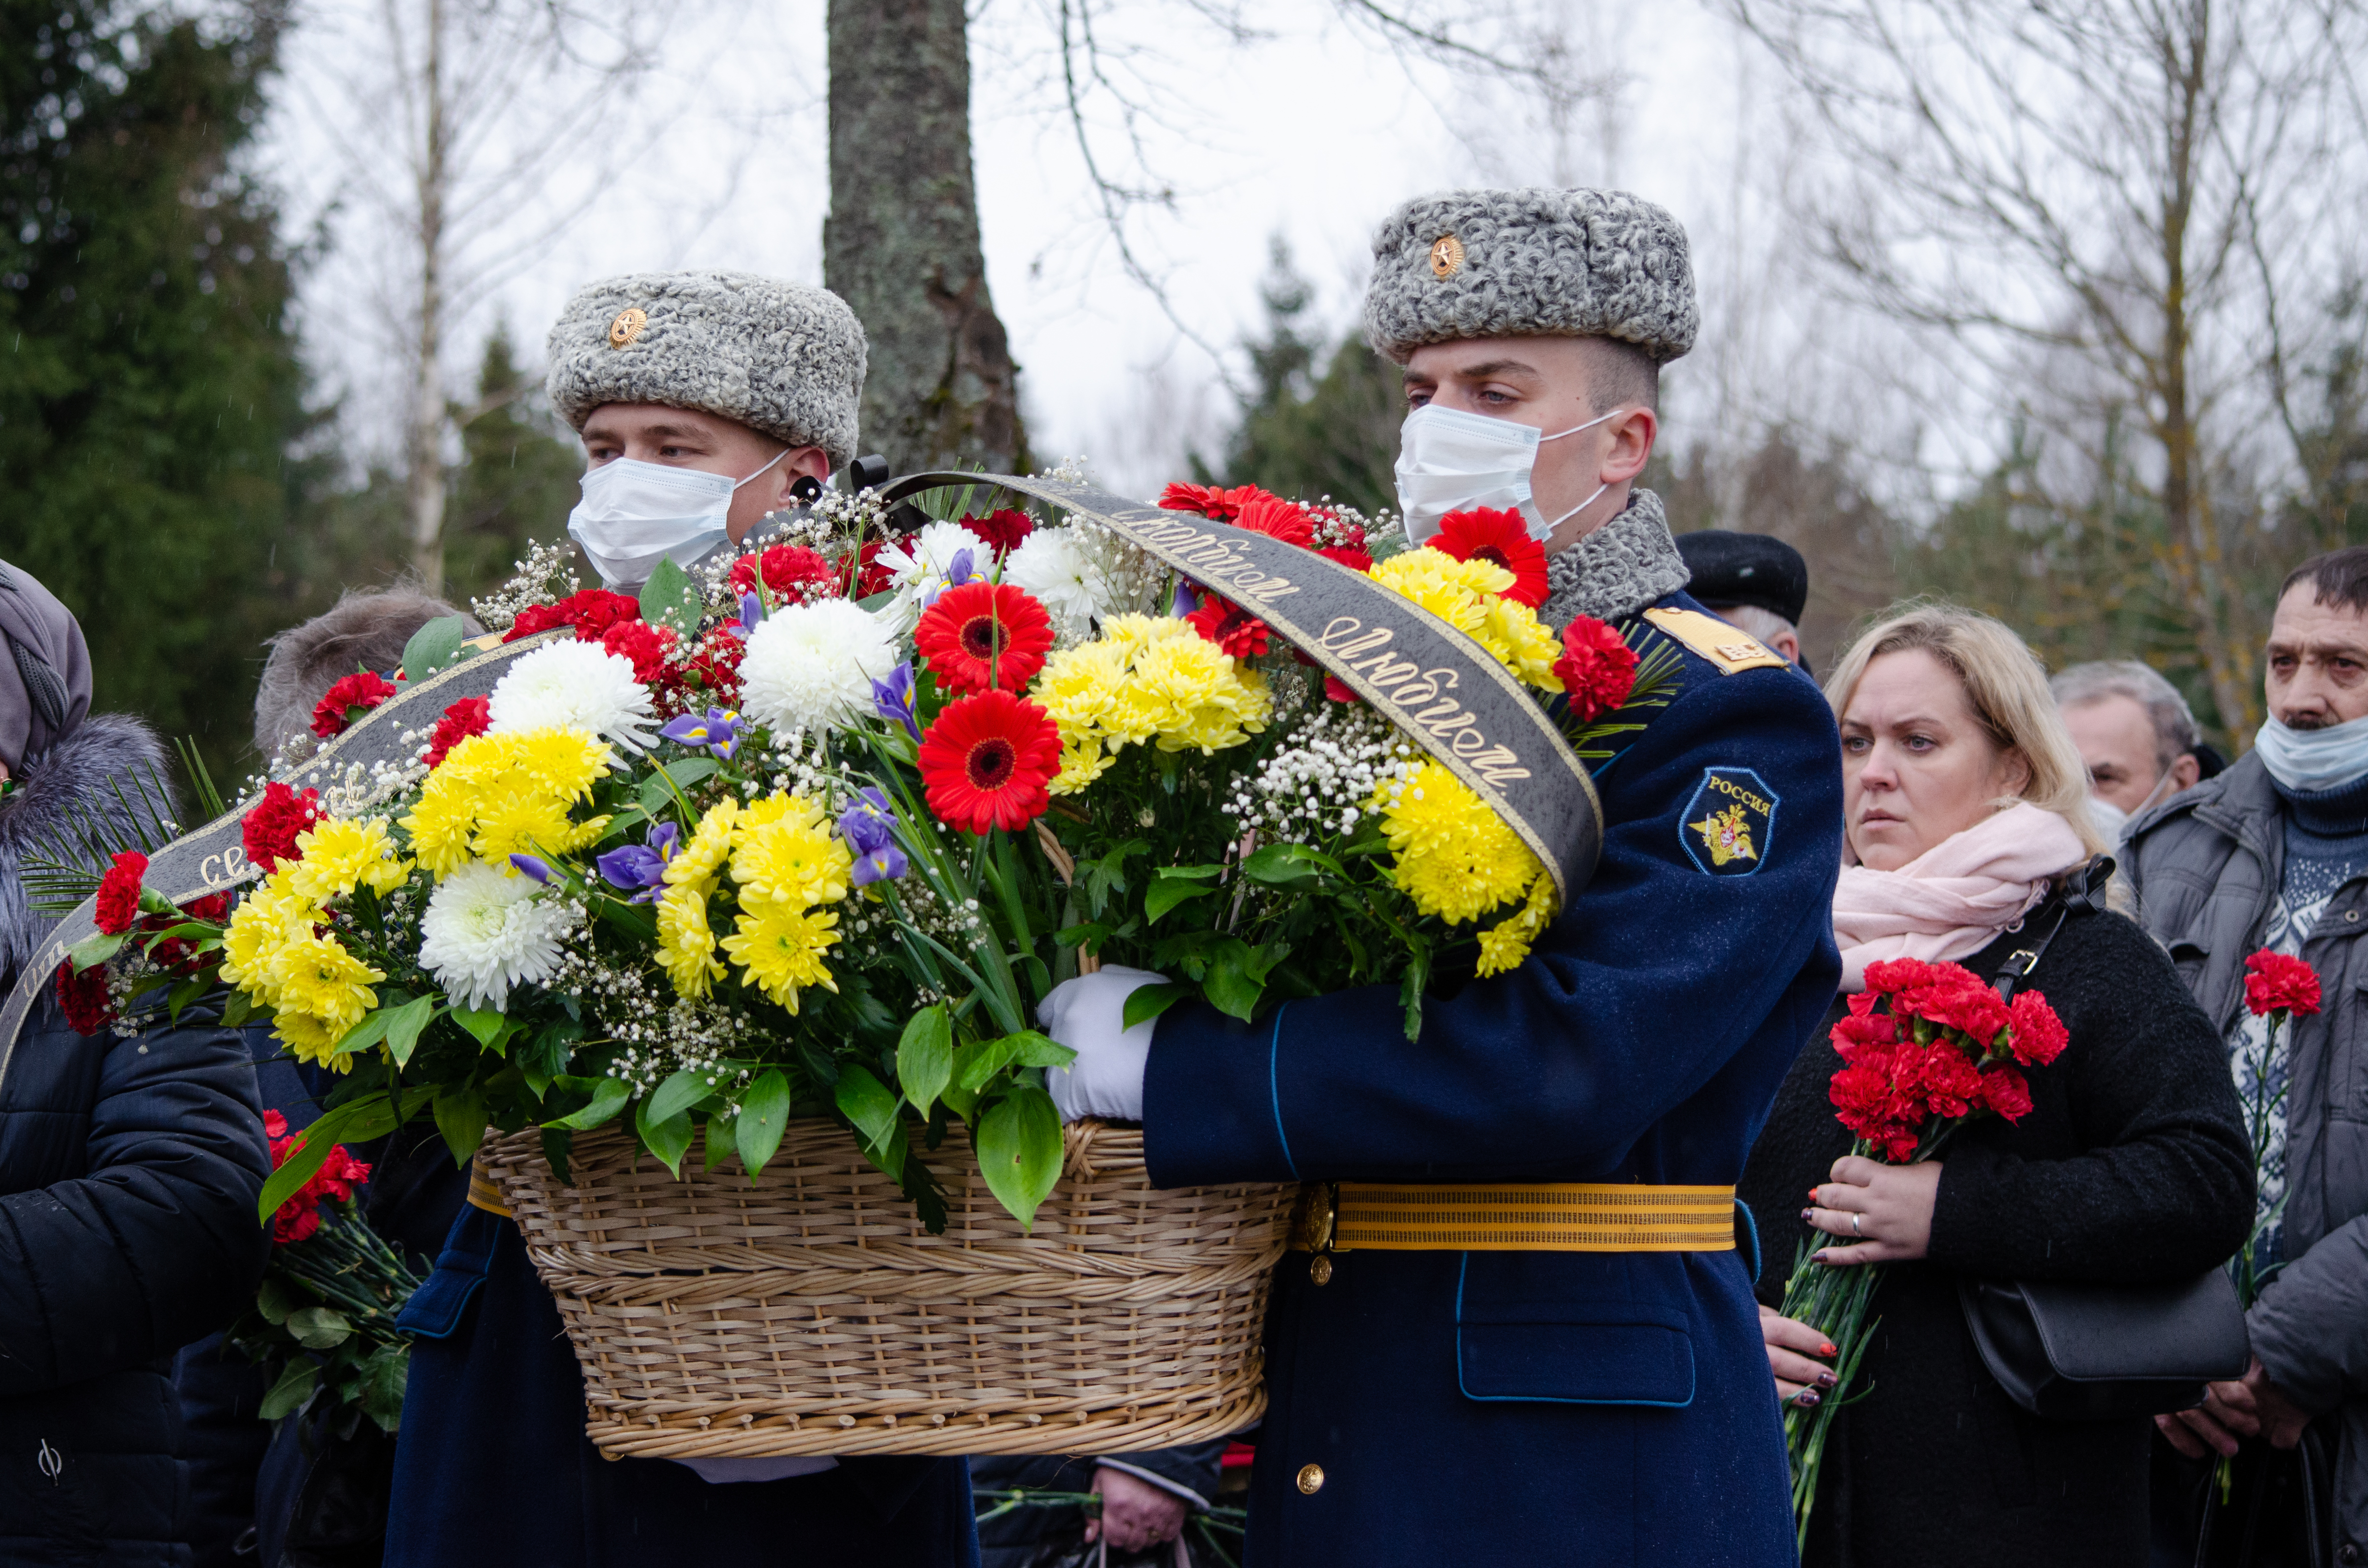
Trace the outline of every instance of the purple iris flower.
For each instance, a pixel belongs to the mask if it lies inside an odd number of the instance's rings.
[[[644,845],[626,845],[598,858],[595,865],[605,881],[620,890],[635,890],[630,903],[643,903],[655,902],[662,888],[665,868],[677,850],[678,828],[672,823],[654,824]]]
[[[872,787],[862,790],[837,820],[840,832],[856,855],[850,881],[857,886],[903,877],[909,869],[907,859],[895,843],[896,814],[882,790]]]
[[[1176,586],[1171,608],[1171,616],[1177,619],[1182,619],[1195,613],[1199,607],[1193,585],[1180,577]]]
[[[924,596],[924,605],[933,605],[942,593],[951,588],[986,580],[984,573],[976,569],[973,551],[966,547],[956,551],[949,563],[944,583],[931,587]]]
[[[853,886],[864,886],[875,881],[898,879],[910,869],[904,853],[892,843],[858,854],[851,869],[850,881]]]
[[[922,737],[915,713],[915,674],[910,661],[898,665],[885,679],[875,679],[871,682],[876,711],[881,717],[901,722],[917,743]]]
[[[515,853],[509,857],[510,864],[522,874],[540,884],[549,886],[555,873],[547,862],[532,855]]]
[[[710,749],[716,756],[728,760],[733,756],[743,724],[735,711],[719,708],[710,708],[704,716],[685,714],[671,722],[659,732],[661,737],[689,747]]]

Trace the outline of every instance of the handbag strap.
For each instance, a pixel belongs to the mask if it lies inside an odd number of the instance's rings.
[[[2016,987],[2030,975],[2075,909],[2100,911],[2105,909],[2104,891],[2116,866],[2110,856],[2097,855],[2080,868],[2067,874],[2037,911],[2043,917],[2053,912],[2044,930],[2028,946],[2014,949],[2002,964],[1992,984],[2002,1000],[2010,999]]]

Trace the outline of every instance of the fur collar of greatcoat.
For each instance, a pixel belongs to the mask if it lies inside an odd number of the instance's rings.
[[[125,848],[140,847],[147,837],[135,810],[142,790],[172,789],[172,766],[164,745],[144,722],[129,715],[95,715],[61,741],[0,801],[0,980],[13,985],[18,968],[34,953],[55,918],[34,910],[23,881],[26,863],[77,840],[76,827],[83,820],[100,826],[107,838]],[[122,800],[110,782],[121,779]]]

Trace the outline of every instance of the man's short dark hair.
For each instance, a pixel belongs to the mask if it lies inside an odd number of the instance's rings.
[[[2294,585],[2307,578],[2312,582],[2316,604],[2357,611],[2368,610],[2368,546],[2354,546],[2312,557],[2301,564],[2284,581],[2278,595],[2281,601]]]
[[[1623,340],[1606,337],[1588,338],[1593,348],[1589,369],[1588,392],[1593,409],[1598,415],[1624,407],[1644,407],[1656,412],[1660,365],[1643,349]]]

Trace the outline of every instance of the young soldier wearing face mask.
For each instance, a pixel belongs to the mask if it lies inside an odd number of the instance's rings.
[[[700,1561],[905,1568],[946,1568],[977,1561],[967,1464],[961,1459],[888,1457],[605,1460],[585,1436],[585,1385],[559,1315],[499,1198],[475,1181],[433,1270],[398,1321],[415,1335],[383,1560],[388,1568],[507,1562],[564,1568],[633,1568],[686,1550]],[[865,352],[864,334],[842,301],[822,290],[739,273],[641,275],[593,284],[575,298],[551,335],[552,402],[583,434],[593,462],[571,530],[612,589],[637,587],[662,558],[687,566],[746,540],[757,520],[853,451]]]
[[[689,569],[717,551],[740,549],[765,515],[810,498],[855,452],[857,403],[867,362],[864,331],[843,301],[826,290],[745,273],[712,271],[631,275],[589,284],[573,299],[548,337],[548,392],[554,406],[584,440],[589,466],[567,530],[610,590],[636,593],[663,557]]]
[[[1665,706],[1635,709],[1613,756],[1590,760],[1605,837],[1595,872],[1515,971],[1434,993],[1409,1043],[1395,983],[1292,1001],[1249,1027],[1193,1003],[1125,1029],[1123,998],[1145,976],[1110,969],[1055,989],[1041,1011],[1047,1030],[1080,1056],[1050,1083],[1064,1114],[1140,1119],[1153,1180],[1165,1187],[1272,1180],[1315,1183],[1294,1252],[1279,1269],[1266,1346],[1270,1405],[1258,1443],[1247,1561],[1305,1568],[1406,1562],[1720,1563],[1727,1568],[1789,1568],[1794,1560],[1783,1441],[1757,1319],[1748,1221],[1731,1210],[1732,1187],[1780,1082],[1832,996],[1839,968],[1829,910],[1840,860],[1840,765],[1835,722],[1814,685],[1746,633],[1702,612],[1654,494],[1633,485],[1653,445],[1658,367],[1690,347],[1697,318],[1684,233],[1666,211],[1626,194],[1585,190],[1463,190],[1414,200],[1382,225],[1365,317],[1370,342],[1404,367],[1408,403],[1399,493],[1415,539],[1463,506],[1517,508],[1549,552],[1547,623],[1597,617],[1674,670]],[[1526,1231],[1518,1251],[1446,1222],[1391,1230],[1375,1219],[1396,1201]],[[1690,1202],[1709,1218],[1673,1227],[1666,1218]]]

